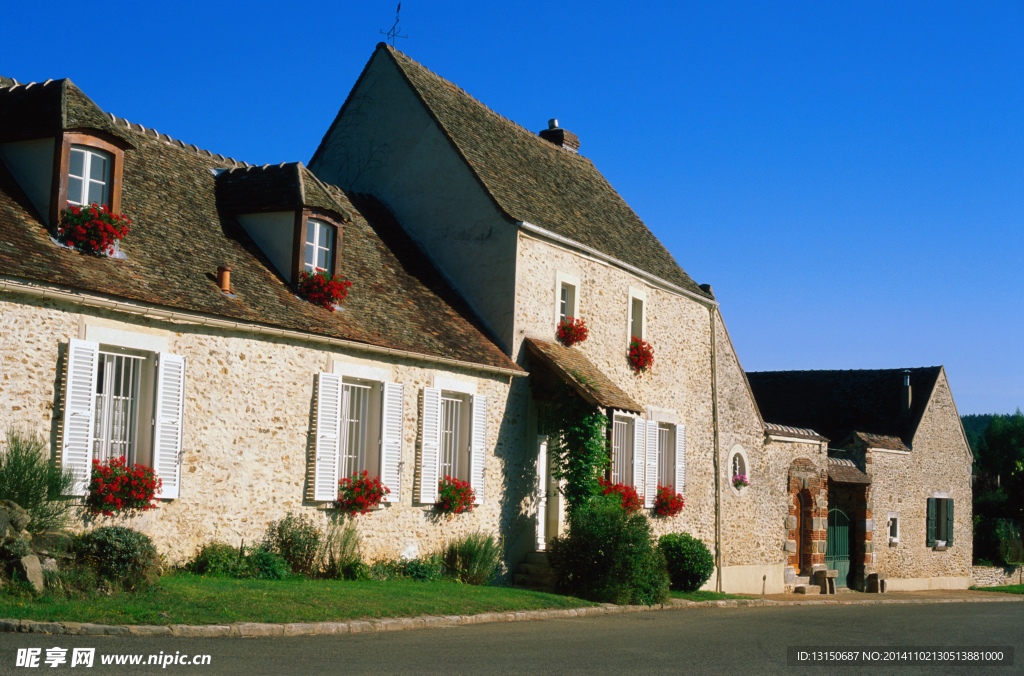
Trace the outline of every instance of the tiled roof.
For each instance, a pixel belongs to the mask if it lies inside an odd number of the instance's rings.
[[[221,209],[232,214],[280,211],[294,209],[298,207],[313,207],[336,213],[344,220],[350,218],[343,206],[330,195],[326,187],[300,162],[258,167],[231,168],[221,173],[217,179],[218,203]]]
[[[60,131],[85,128],[104,131],[118,137],[129,140],[123,128],[113,122],[96,104],[68,79],[49,80],[44,83],[19,84],[8,78],[0,80],[0,134],[4,138],[11,136],[33,138],[54,134]]]
[[[827,460],[828,464],[827,469],[829,478],[838,483],[870,484],[871,480],[857,465],[853,460],[847,459],[843,459],[829,456]]]
[[[393,60],[503,214],[512,221],[525,221],[597,250],[697,295],[712,299],[710,292],[701,289],[678,264],[673,257],[589,160],[575,152],[561,148],[496,113],[461,89],[384,43],[379,43],[377,55],[384,52]],[[314,167],[324,147],[323,142],[311,162]]]
[[[255,324],[281,328],[446,359],[524,372],[490,340],[464,300],[450,287],[385,208],[373,200],[316,183],[314,200],[334,203],[352,218],[345,226],[342,251],[342,271],[353,284],[343,310],[331,313],[299,299],[233,217],[218,202],[216,170],[239,164],[125,122],[109,119],[135,148],[126,151],[122,191],[122,211],[132,219],[132,230],[120,245],[128,260],[120,261],[77,254],[53,244],[38,214],[4,164],[0,162],[0,275],[41,282]],[[213,277],[218,266],[232,266],[232,285],[239,298],[232,300],[219,293]],[[0,89],[0,118],[6,115],[4,95]],[[6,120],[28,125],[34,121],[8,116]],[[313,192],[307,182],[307,201]]]
[[[793,427],[769,423],[765,423],[765,434],[807,439],[818,441],[829,441],[813,430]]]
[[[813,429],[831,439],[842,439],[855,430],[874,434],[901,438],[906,444],[910,443],[942,368],[942,366],[907,369],[755,372],[748,372],[746,376],[765,422]],[[901,412],[902,383],[904,370],[909,370],[912,393],[912,414],[904,417]]]
[[[855,431],[840,445],[844,446],[851,442],[860,442],[868,448],[874,448],[899,451],[908,451],[910,450],[899,437],[894,436],[878,435]]]
[[[602,407],[638,413],[642,413],[643,409],[585,357],[581,351],[569,347],[532,338],[528,338],[524,341],[530,354],[534,356],[551,369],[565,382],[590,403]]]

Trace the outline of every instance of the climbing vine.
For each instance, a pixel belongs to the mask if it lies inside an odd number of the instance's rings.
[[[592,497],[600,493],[599,482],[610,463],[610,457],[606,435],[607,418],[565,385],[560,385],[553,401],[545,407],[545,426],[549,436],[548,452],[551,459],[552,474],[560,483],[564,481],[561,491],[565,497],[569,514],[589,502]]]

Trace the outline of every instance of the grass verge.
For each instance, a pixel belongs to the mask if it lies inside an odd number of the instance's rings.
[[[1015,585],[991,587],[981,587],[973,586],[969,588],[977,591],[998,592],[1016,594],[1024,594],[1024,584],[1018,584],[1020,585]]]
[[[181,573],[161,578],[158,590],[136,595],[121,594],[77,600],[56,598],[47,594],[37,598],[0,596],[0,617],[44,621],[87,622],[105,624],[224,624],[237,622],[289,623],[296,622],[342,621],[360,618],[412,617],[423,615],[454,615],[592,606],[596,604],[575,598],[503,587],[475,586],[446,582],[416,582],[412,581],[358,582],[297,579],[284,581],[268,581],[202,577],[194,574]]]
[[[758,598],[754,596],[732,594],[709,591],[698,591],[690,592],[670,591],[670,597],[677,598],[695,602],[706,601],[713,601],[733,599],[737,599]]]

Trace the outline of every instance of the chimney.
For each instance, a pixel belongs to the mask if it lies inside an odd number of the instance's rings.
[[[217,284],[221,292],[228,295],[231,295],[231,278],[230,280],[231,272],[231,267],[227,266],[221,266],[217,268],[217,279],[216,277]]]
[[[578,136],[564,129],[558,127],[558,119],[550,119],[548,123],[548,128],[538,133],[540,137],[558,146],[576,153],[581,145]]]
[[[902,384],[901,403],[901,412],[904,417],[910,416],[912,404],[912,392],[910,382],[910,370],[904,370],[902,374],[903,380]]]

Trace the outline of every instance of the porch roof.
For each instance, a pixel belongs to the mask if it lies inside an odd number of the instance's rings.
[[[833,457],[828,457],[828,475],[829,479],[838,483],[857,484],[870,484],[871,480],[857,465],[853,460]]]
[[[524,342],[529,352],[543,363],[587,401],[596,406],[643,414],[643,408],[596,367],[579,350],[528,337]]]

